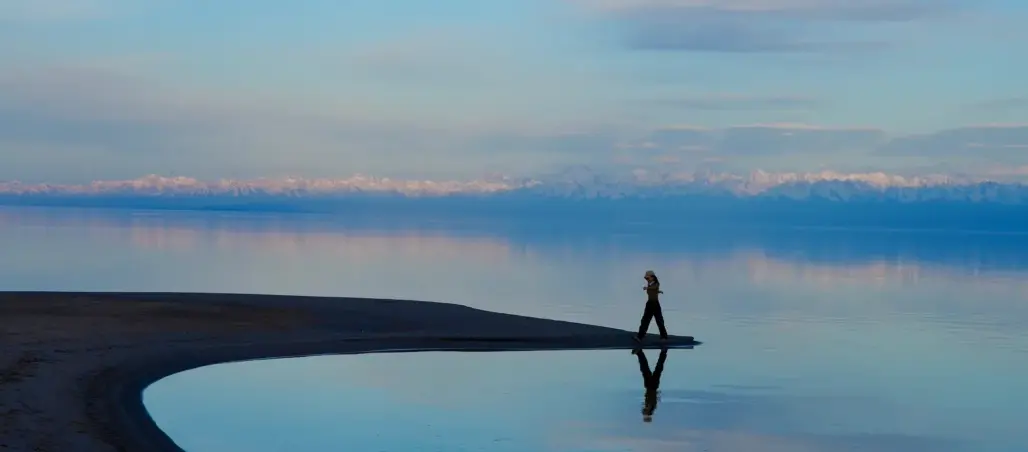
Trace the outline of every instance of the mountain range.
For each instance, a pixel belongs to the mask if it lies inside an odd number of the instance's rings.
[[[586,167],[573,167],[542,177],[520,178],[498,176],[462,181],[405,180],[361,175],[338,179],[311,179],[290,177],[269,179],[203,181],[188,177],[170,177],[151,175],[136,179],[95,181],[87,184],[64,184],[0,182],[0,202],[20,204],[33,199],[48,198],[117,197],[234,198],[332,198],[374,195],[408,198],[451,197],[553,198],[577,200],[596,199],[640,199],[694,197],[812,200],[840,202],[869,201],[921,202],[932,201],[1014,204],[1028,204],[1028,186],[1018,181],[945,175],[903,176],[883,172],[845,173],[829,171],[804,173],[755,171],[745,174],[705,172],[685,173],[666,173],[640,170],[624,173],[598,172]]]

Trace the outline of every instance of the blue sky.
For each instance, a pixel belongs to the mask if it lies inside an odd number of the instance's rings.
[[[442,0],[426,2],[391,0],[220,0],[0,0],[0,180],[72,182],[102,178],[129,178],[151,173],[209,178],[291,175],[318,177],[346,176],[358,172],[401,177],[472,177],[491,172],[529,174],[575,164],[604,168],[658,167],[671,170],[788,170],[987,171],[1028,167],[1028,59],[1019,57],[1028,42],[1028,3],[1005,0],[865,0]]]

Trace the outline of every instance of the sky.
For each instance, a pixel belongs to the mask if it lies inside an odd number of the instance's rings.
[[[0,180],[71,183],[155,174],[204,178],[345,177],[356,173],[409,178],[470,178],[488,174],[528,175],[580,164],[601,169],[655,168],[670,171],[844,171],[1028,173],[1028,59],[1020,57],[1028,41],[1028,3],[1012,0],[447,0],[218,0],[0,0]]]

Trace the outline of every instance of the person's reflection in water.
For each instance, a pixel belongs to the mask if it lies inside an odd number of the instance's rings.
[[[638,359],[639,368],[642,375],[645,389],[644,401],[642,412],[644,422],[652,422],[652,417],[658,402],[658,392],[661,376],[667,356],[668,348],[662,348],[656,365],[652,372],[651,371],[645,354],[642,349],[634,349],[632,353],[636,355]]]

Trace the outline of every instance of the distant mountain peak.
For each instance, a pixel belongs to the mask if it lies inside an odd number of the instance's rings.
[[[362,194],[376,193],[410,197],[465,195],[485,196],[504,193],[531,196],[578,198],[670,197],[684,195],[730,195],[738,197],[767,197],[797,199],[820,199],[842,201],[857,199],[929,200],[948,199],[975,202],[1021,203],[1028,201],[1028,189],[1020,183],[959,176],[939,175],[905,176],[878,171],[858,173],[847,173],[828,170],[813,172],[774,172],[757,169],[743,174],[705,170],[682,172],[641,169],[602,173],[587,165],[575,165],[544,176],[520,178],[499,174],[473,180],[412,180],[357,174],[344,178],[306,178],[291,176],[245,180],[227,179],[204,181],[192,177],[151,174],[128,180],[103,180],[82,184],[23,183],[18,181],[0,182],[0,196],[87,196],[110,195],[159,196],[278,196],[291,197]]]

